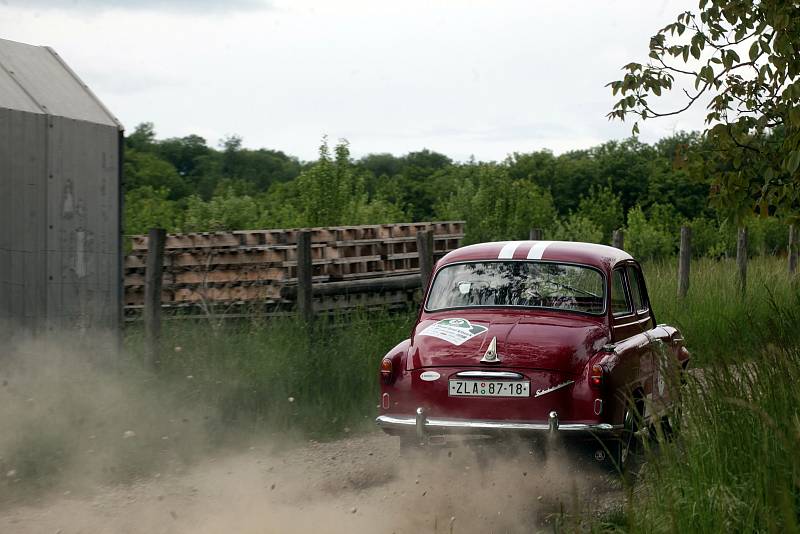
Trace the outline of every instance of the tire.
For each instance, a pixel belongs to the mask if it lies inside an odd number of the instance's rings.
[[[640,446],[638,433],[642,409],[641,400],[637,398],[634,402],[626,406],[623,418],[623,427],[622,434],[612,444],[610,448],[612,464],[616,471],[624,477],[627,473],[631,463],[632,456],[636,454],[639,450]]]

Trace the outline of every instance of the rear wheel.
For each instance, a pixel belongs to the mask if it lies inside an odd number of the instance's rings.
[[[632,458],[639,450],[639,438],[638,434],[643,404],[640,398],[636,396],[635,400],[627,405],[623,417],[623,427],[622,432],[618,439],[611,446],[612,462],[619,473],[625,475],[630,467]]]

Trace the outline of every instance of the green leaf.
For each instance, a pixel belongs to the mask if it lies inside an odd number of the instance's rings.
[[[800,166],[800,151],[796,150],[791,152],[789,156],[785,161],[787,169],[789,173],[794,174]]]
[[[754,41],[749,50],[749,57],[751,61],[755,61],[759,54],[760,48],[759,41]]]
[[[796,128],[800,127],[800,108],[796,107],[792,107],[789,111],[789,119],[792,126]]]
[[[695,45],[694,45],[690,47],[691,54],[695,59],[699,59],[701,54],[699,47]]]

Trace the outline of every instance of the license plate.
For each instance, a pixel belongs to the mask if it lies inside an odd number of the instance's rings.
[[[524,381],[502,381],[480,380],[449,380],[449,396],[490,397],[530,397],[530,382]]]

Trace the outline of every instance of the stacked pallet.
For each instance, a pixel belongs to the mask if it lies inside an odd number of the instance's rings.
[[[296,284],[297,270],[297,235],[302,230],[311,230],[312,279],[315,284],[420,273],[416,236],[418,231],[432,230],[434,235],[435,259],[460,246],[464,233],[463,221],[444,222],[349,226],[303,229],[280,229],[167,235],[164,254],[164,273],[162,283],[162,305],[166,307],[189,307],[254,303],[275,305],[276,309],[292,305],[291,301],[282,296],[282,288]],[[144,303],[145,266],[148,244],[147,235],[130,236],[131,252],[125,259],[125,306],[128,313],[135,313]],[[362,306],[367,303],[399,301],[407,297],[399,295],[330,297],[318,300],[319,309]]]

